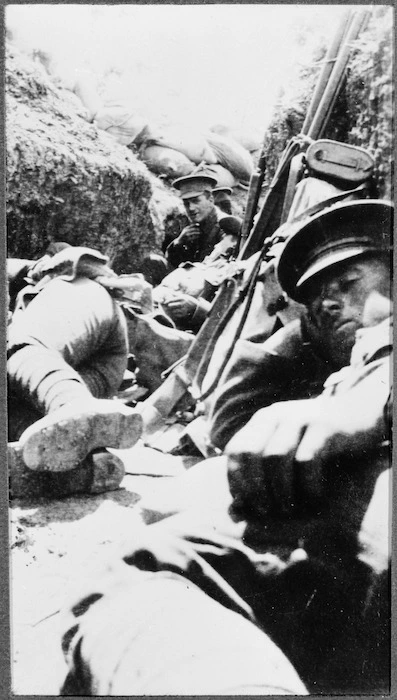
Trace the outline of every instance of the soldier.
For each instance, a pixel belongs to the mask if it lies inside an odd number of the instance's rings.
[[[350,271],[343,269],[356,262],[368,284],[384,284],[389,282],[389,243],[391,207],[389,203],[375,200],[363,200],[324,207],[319,213],[307,220],[307,225],[298,224],[298,231],[286,248],[279,265],[279,282],[288,296],[302,305],[302,319],[292,321],[262,344],[245,340],[239,340],[221,386],[215,398],[210,423],[211,443],[221,451],[234,434],[261,408],[277,401],[309,398],[320,394],[324,382],[330,374],[349,364],[351,350],[355,339],[355,332],[362,323],[362,305],[365,298],[365,291],[359,302],[339,293],[337,301],[324,301],[319,312],[306,298],[301,289],[306,290],[305,279],[295,290],[294,283],[296,273],[292,261],[297,265],[311,251],[317,235],[324,243],[325,268],[332,277],[339,274],[350,281]],[[349,315],[353,317],[344,323],[341,319]],[[320,254],[320,243],[315,254]],[[332,256],[333,245],[337,252]],[[286,269],[284,259],[289,262]]]
[[[212,190],[215,205],[223,212],[229,215],[233,215],[231,197],[232,193],[232,189],[229,187],[217,187]]]
[[[156,597],[165,582],[164,575],[183,577],[221,605],[246,618],[272,637],[293,664],[311,692],[370,692],[377,689],[387,690],[389,673],[388,590],[389,545],[388,541],[389,459],[390,415],[390,254],[391,208],[388,203],[365,201],[327,209],[303,224],[287,242],[279,260],[278,273],[281,284],[292,297],[307,304],[311,323],[326,344],[345,355],[356,339],[350,365],[328,379],[323,396],[279,403],[260,410],[226,447],[231,493],[227,496],[225,460],[195,466],[182,478],[185,489],[190,481],[196,490],[199,469],[205,474],[205,484],[198,507],[149,526],[144,532],[135,534],[134,543],[114,565],[113,572],[87,591],[75,607],[65,642],[71,670],[65,688],[71,694],[92,693],[98,688],[120,687],[134,694],[140,669],[136,664],[136,651],[140,643],[139,629],[145,628],[151,612],[151,593],[134,608],[134,594],[144,574],[157,583]],[[101,640],[115,624],[122,642],[123,667],[118,666],[115,646],[112,666],[104,667]],[[204,651],[196,657],[202,677],[210,677],[211,660]],[[184,650],[189,649],[200,621],[195,622],[178,642]],[[178,593],[173,601],[167,598],[167,619],[179,620]],[[130,645],[124,644],[123,624],[126,606],[131,612],[128,622]],[[214,612],[211,600],[199,613],[212,621]],[[233,640],[236,629],[230,617],[225,638]],[[185,683],[181,692],[176,683],[172,692],[194,693],[194,686]],[[227,650],[223,665],[225,676],[231,666]],[[167,639],[177,644],[168,624]],[[156,619],[156,635],[161,633],[161,620]],[[230,519],[225,506],[232,504]]]
[[[228,261],[236,249],[242,222],[238,217],[224,215],[219,221],[219,227],[222,238],[214,247],[211,253],[207,255],[201,264],[189,264],[181,265],[177,270],[170,273],[155,290],[154,298],[159,300],[163,309],[179,329],[197,332],[204,321],[210,308],[212,300],[228,269]]]
[[[42,472],[63,472],[76,469],[80,464],[88,473],[90,466],[84,459],[100,448],[102,457],[95,457],[109,473],[115,472],[115,479],[110,479],[113,488],[119,484],[121,461],[103,449],[107,447],[124,448],[134,445],[140,436],[142,421],[137,412],[112,399],[117,391],[127,366],[128,344],[126,321],[122,310],[107,289],[95,281],[95,277],[116,276],[105,264],[107,259],[99,253],[86,248],[69,248],[53,258],[56,268],[36,285],[29,285],[22,291],[8,327],[7,358],[8,392],[8,438],[13,444],[10,455],[12,472],[20,452],[22,461],[30,470]],[[13,271],[18,276],[29,268],[41,276],[36,264],[29,261],[16,261]],[[77,275],[78,265],[85,266],[86,276]],[[39,267],[47,262],[42,258]]]
[[[191,223],[183,229],[180,235],[169,244],[166,250],[166,257],[169,263],[175,267],[184,262],[201,262],[212,251],[214,247],[222,238],[222,233],[219,227],[219,217],[213,200],[212,189],[216,184],[216,180],[208,175],[198,174],[176,179],[173,184],[180,192],[188,216]]]

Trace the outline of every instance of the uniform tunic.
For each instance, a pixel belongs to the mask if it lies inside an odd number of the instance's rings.
[[[208,502],[154,524],[134,533],[132,544],[74,605],[64,643],[70,670],[64,693],[80,695],[122,688],[125,695],[143,691],[138,679],[147,678],[143,692],[170,693],[168,683],[152,684],[160,677],[156,654],[151,655],[151,671],[148,676],[145,660],[135,654],[147,641],[146,630],[151,628],[150,646],[161,637],[179,653],[178,663],[183,671],[185,660],[195,655],[199,677],[211,679],[211,668],[223,666],[224,689],[197,686],[198,692],[236,692],[234,669],[244,668],[244,654],[234,656],[227,641],[238,639],[240,632],[233,616],[222,620],[224,656],[195,647],[203,618],[209,628],[208,641],[213,639],[212,621],[218,618],[213,602],[251,622],[253,633],[262,628],[265,640],[272,639],[292,662],[311,693],[387,693],[390,674],[389,599],[388,580],[389,546],[388,519],[390,463],[381,443],[352,461],[349,455],[330,465],[328,498],[322,509],[305,517],[275,518],[257,522],[248,547],[245,522],[235,523],[229,518],[223,494],[227,489],[225,458],[220,457],[192,468],[183,478],[186,486],[196,471],[194,486],[197,490],[197,470],[203,470]],[[381,418],[390,401],[390,333],[374,329],[353,356],[352,366],[329,381],[324,395],[341,396],[359,413],[363,400],[374,402]],[[304,694],[291,676],[291,668],[281,659],[271,658],[265,651],[259,665],[270,684],[259,680],[256,693],[270,694],[285,673],[284,693]],[[169,577],[181,577],[194,589],[184,602],[182,618],[190,621],[188,631],[181,629],[178,590],[173,601],[168,594]],[[112,642],[112,664],[108,664],[108,636],[113,629],[118,631]],[[210,598],[197,608],[196,585]],[[195,694],[195,676],[190,684],[184,684],[182,692]],[[151,607],[159,600],[163,601],[164,615]],[[257,652],[255,638],[244,640],[244,646],[251,645]],[[389,428],[386,411],[384,425],[386,437]],[[144,599],[140,590],[149,581]],[[149,592],[153,581],[158,590]],[[200,612],[194,621],[194,610]]]
[[[179,237],[171,242],[167,248],[166,253],[166,257],[169,263],[175,267],[184,262],[202,262],[206,256],[210,254],[216,244],[220,241],[224,234],[219,226],[217,213],[215,207],[203,221],[199,223],[200,235],[198,239],[190,242],[181,240],[185,230],[184,228]]]
[[[247,423],[256,411],[278,401],[311,398],[319,394],[327,377],[338,368],[322,355],[314,342],[309,340],[309,334],[304,320],[295,320],[280,329],[263,343],[256,343],[246,339],[238,341],[226,375],[216,397],[210,419],[210,437],[213,445],[222,450],[237,431]]]

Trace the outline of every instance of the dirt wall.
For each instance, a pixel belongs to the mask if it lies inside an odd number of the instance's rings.
[[[167,226],[182,216],[182,208],[178,198],[150,173],[129,149],[116,143],[84,118],[84,109],[78,98],[52,80],[41,65],[31,60],[11,45],[7,48],[5,81],[6,91],[7,216],[8,255],[20,257],[39,257],[51,240],[61,240],[76,245],[85,245],[97,248],[109,256],[117,272],[139,271],[142,258],[150,251],[159,250]]]

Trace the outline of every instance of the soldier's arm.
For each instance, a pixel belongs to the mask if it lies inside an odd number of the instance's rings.
[[[390,367],[387,359],[382,363],[368,368],[360,381],[350,389],[330,397],[320,396],[314,399],[278,403],[257,412],[246,426],[231,440],[226,449],[229,462],[229,482],[234,501],[233,509],[236,517],[245,517],[248,511],[252,516],[262,517],[270,512],[287,515],[299,505],[299,498],[315,503],[326,497],[326,472],[339,458],[360,458],[389,438],[389,426],[387,418],[387,407],[390,401]]]
[[[223,450],[229,441],[250,419],[258,410],[279,400],[288,375],[288,364],[280,357],[271,355],[264,350],[263,344],[252,342],[248,340],[240,340],[236,345],[234,355],[231,359],[225,378],[217,392],[210,417],[210,439],[214,447]]]
[[[219,388],[216,394],[210,418],[210,434],[212,445],[222,450],[235,433],[246,424],[256,411],[275,402],[292,398],[298,393],[301,399],[303,389],[302,385],[307,379],[307,372],[303,366],[302,349],[302,341],[299,321],[294,321],[278,331],[269,338],[271,325],[257,337],[258,343],[244,338],[238,341]],[[323,379],[319,382],[316,394],[321,392]],[[297,367],[302,368],[300,378],[296,376]],[[315,375],[315,369],[312,365],[310,372]]]
[[[170,243],[167,248],[165,254],[167,260],[172,266],[177,267],[182,262],[188,261],[192,256],[192,252],[198,240],[200,233],[198,226],[194,225],[190,225],[185,227],[179,236]]]

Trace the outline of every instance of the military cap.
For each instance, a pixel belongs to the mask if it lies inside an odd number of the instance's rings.
[[[323,210],[293,226],[293,232],[288,239],[280,255],[277,266],[277,275],[280,285],[290,298],[302,302],[304,298],[304,285],[321,271],[347,259],[371,252],[380,253],[390,252],[394,205],[388,201],[364,199],[365,200],[337,203]]]
[[[228,198],[226,197],[232,195],[232,189],[229,187],[224,186],[226,187],[215,187],[212,191],[213,194],[218,200]]]
[[[217,183],[217,181],[214,177],[203,174],[197,174],[179,178],[173,182],[173,186],[180,191],[181,198],[184,199],[198,196],[206,191],[211,192],[213,188]]]

